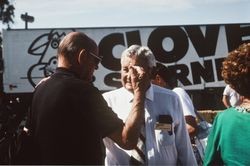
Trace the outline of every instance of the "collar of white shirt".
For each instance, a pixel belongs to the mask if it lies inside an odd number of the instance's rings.
[[[146,94],[146,99],[153,101],[154,99],[153,86],[155,86],[151,84],[151,85],[147,91]],[[129,101],[132,101],[133,99],[133,94],[129,91],[123,87],[122,89],[124,90],[124,96],[125,94],[127,99],[128,97]]]

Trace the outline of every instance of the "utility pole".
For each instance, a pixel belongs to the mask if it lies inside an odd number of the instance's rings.
[[[34,17],[29,15],[28,15],[27,11],[25,14],[21,14],[21,18],[25,23],[25,29],[28,29],[28,22],[33,23],[34,21]]]

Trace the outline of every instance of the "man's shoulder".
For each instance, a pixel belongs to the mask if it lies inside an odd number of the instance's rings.
[[[105,92],[102,94],[104,97],[118,96],[119,96],[124,93],[124,88],[122,88],[124,87],[113,90]]]
[[[186,94],[187,93],[184,89],[180,87],[177,87],[172,90],[176,93]]]
[[[62,90],[74,93],[78,93],[89,94],[85,92],[94,92],[98,93],[99,90],[92,84],[82,80],[78,78],[73,75],[61,73],[57,74],[55,74],[51,76],[51,78],[46,81],[45,81],[47,85],[48,86],[53,88],[54,87],[58,87],[55,89]]]
[[[225,89],[224,87],[223,95],[227,95],[231,93],[232,90],[230,86],[228,85],[226,85]]]
[[[152,85],[153,91],[155,94],[159,94],[171,96],[176,97],[178,97],[176,93],[169,89],[166,89],[166,88],[155,85]]]
[[[102,94],[110,94],[123,93],[121,92],[125,89],[123,87],[116,89],[107,91]]]

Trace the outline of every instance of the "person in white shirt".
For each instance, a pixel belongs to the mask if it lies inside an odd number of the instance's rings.
[[[237,106],[241,104],[241,99],[239,94],[233,89],[228,85],[227,84],[223,92],[223,94],[222,101],[224,105],[226,108],[233,107]]]
[[[181,102],[182,108],[183,106],[183,111],[186,122],[186,127],[190,136],[191,142],[194,143],[194,138],[197,132],[197,128],[196,115],[194,108],[193,103],[189,95],[188,94],[183,88],[177,87],[177,83],[173,74],[170,72],[168,67],[162,64],[157,62],[155,67],[153,69],[152,76],[151,80],[153,84],[158,85],[165,88],[173,90],[179,97]]]
[[[121,80],[123,87],[103,94],[104,98],[112,109],[119,117],[125,121],[128,114],[129,114],[133,99],[133,90],[131,87],[131,75],[129,70],[132,66],[141,68],[145,72],[147,77],[148,89],[146,93],[145,103],[145,146],[146,144],[145,151],[146,160],[144,165],[197,165],[187,130],[185,126],[185,120],[183,115],[183,111],[179,97],[172,91],[156,85],[151,84],[151,75],[152,69],[155,65],[155,57],[148,47],[136,45],[132,45],[121,54]],[[110,139],[106,137],[103,139],[106,147],[106,152],[105,165],[129,165],[133,150],[125,150],[120,147]]]

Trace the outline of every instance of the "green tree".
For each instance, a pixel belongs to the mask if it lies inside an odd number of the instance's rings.
[[[11,4],[10,4],[9,0],[0,0],[0,19],[2,22],[2,23],[7,25],[8,29],[10,28],[10,23],[14,23],[14,11],[15,9],[13,5]]]
[[[8,29],[10,29],[10,24],[13,23],[14,23],[14,12],[15,8],[14,7],[10,2],[9,0],[0,0],[0,22],[2,22],[2,24],[6,24]],[[2,34],[0,31],[0,91],[2,91],[2,77],[3,67],[2,63],[3,65],[2,56]]]

